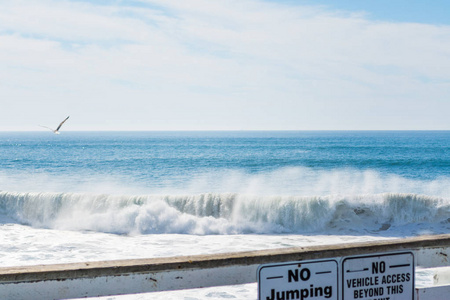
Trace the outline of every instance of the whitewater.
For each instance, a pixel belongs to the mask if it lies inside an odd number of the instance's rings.
[[[450,232],[450,132],[398,132],[103,132],[66,132],[58,136],[41,133],[0,133],[0,258],[3,266],[11,266],[217,253],[366,241]],[[256,299],[256,284],[117,297],[121,299],[221,299],[225,298]]]

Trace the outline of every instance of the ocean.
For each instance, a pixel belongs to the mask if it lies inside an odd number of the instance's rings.
[[[59,136],[48,132],[0,132],[0,261],[2,266],[12,266],[135,258],[162,257],[368,241],[450,232],[450,131],[282,131],[186,132],[63,132]],[[256,299],[256,284],[170,292],[170,299]],[[167,292],[113,298],[124,299],[168,299]]]

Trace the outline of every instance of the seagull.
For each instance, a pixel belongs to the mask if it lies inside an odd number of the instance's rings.
[[[60,134],[59,130],[63,124],[67,121],[67,118],[68,120],[70,116],[69,116],[63,120],[58,126],[56,129],[56,130],[49,127],[40,125],[42,127],[49,129],[55,134]]]

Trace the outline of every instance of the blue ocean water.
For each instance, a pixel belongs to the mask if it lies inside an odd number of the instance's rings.
[[[96,231],[118,233],[179,233],[210,234],[292,232],[354,231],[355,222],[362,225],[359,229],[372,232],[422,224],[421,231],[446,232],[450,227],[450,131],[320,131],[244,132],[67,132],[57,135],[46,132],[0,132],[0,211],[4,222],[18,222],[38,227]],[[96,221],[100,215],[107,219],[116,216],[110,223]],[[72,219],[81,217],[86,221],[79,225]]]

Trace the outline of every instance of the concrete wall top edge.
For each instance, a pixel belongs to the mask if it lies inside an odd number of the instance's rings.
[[[443,235],[436,235],[358,243],[305,247],[300,247],[230,253],[160,258],[117,260],[48,265],[43,265],[0,268],[0,283],[51,280],[62,280],[76,278],[87,278],[103,276],[118,276],[136,273],[147,273],[163,271],[226,267],[234,265],[257,265],[272,262],[277,262],[341,257],[366,253],[387,252],[425,248],[450,248],[450,234]]]

